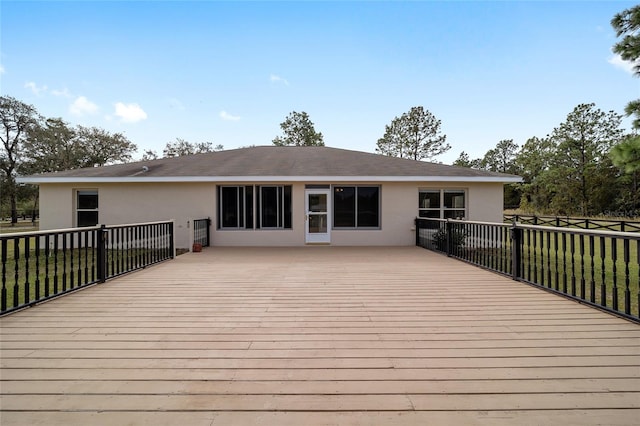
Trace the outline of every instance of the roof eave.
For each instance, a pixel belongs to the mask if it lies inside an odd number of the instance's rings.
[[[72,177],[28,176],[16,178],[18,183],[31,184],[82,183],[149,183],[172,182],[249,182],[253,183],[268,182],[329,182],[333,183],[344,182],[462,182],[485,183],[517,183],[522,182],[522,178],[515,176],[199,176],[143,177],[139,176],[113,177]]]

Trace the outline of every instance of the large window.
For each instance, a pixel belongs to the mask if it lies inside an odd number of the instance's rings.
[[[291,186],[218,186],[218,229],[252,229],[256,228],[271,229],[290,229],[292,224],[291,203]],[[258,207],[254,215],[254,206]]]
[[[258,191],[259,219],[256,227],[264,229],[289,229],[292,227],[291,198],[291,186],[260,186]]]
[[[466,217],[466,195],[464,190],[437,190],[425,189],[419,191],[419,217],[428,218],[440,218],[444,219],[449,218],[453,219]]]
[[[380,228],[380,186],[333,186],[333,218],[334,228]]]
[[[77,212],[76,219],[76,226],[81,227],[86,227],[98,225],[98,190],[78,190],[77,193],[76,208]]]

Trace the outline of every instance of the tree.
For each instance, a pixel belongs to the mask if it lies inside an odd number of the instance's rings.
[[[488,151],[480,162],[482,168],[486,170],[504,173],[517,174],[518,170],[516,162],[516,158],[519,147],[512,139],[507,140],[502,140],[498,142],[495,148]]]
[[[616,32],[617,38],[622,36],[622,40],[618,41],[613,47],[613,51],[618,54],[624,60],[632,62],[635,76],[640,76],[640,4],[615,15],[611,22],[612,26]],[[632,125],[637,129],[640,128],[640,100],[636,100],[631,102],[626,106],[625,111],[627,115],[636,115]]]
[[[609,191],[610,186],[608,182],[601,179],[605,175],[609,176],[612,165],[609,160],[608,153],[611,147],[622,138],[621,116],[613,111],[607,113],[595,108],[595,104],[579,104],[567,117],[566,121],[553,130],[551,138],[556,147],[551,163],[552,181],[556,189],[554,200],[558,209],[569,212],[575,211],[575,207],[579,205],[579,212],[583,215],[601,211],[602,206],[590,202],[597,198],[601,200],[606,199],[598,192]]]
[[[34,127],[30,132],[25,145],[24,167],[28,173],[40,173],[99,166],[130,161],[137,147],[121,134],[117,133],[112,134],[101,128],[79,126],[72,128],[60,118],[49,118],[44,123]]]
[[[151,150],[145,150],[142,156],[141,161],[149,161],[158,159],[158,155],[155,151]]]
[[[221,145],[217,145],[214,147],[212,142],[208,142],[192,143],[181,138],[176,138],[175,142],[168,142],[163,150],[163,158],[169,158],[181,156],[212,152],[222,150],[225,148]],[[146,154],[147,154],[157,156],[154,151],[147,151]]]
[[[385,134],[378,140],[376,151],[384,155],[421,160],[425,159],[429,160],[448,151],[451,147],[446,141],[446,135],[441,134],[441,122],[431,112],[418,105],[399,117],[395,117],[389,125],[385,126]]]
[[[85,154],[80,167],[86,167],[101,166],[109,164],[120,163],[131,161],[133,153],[137,150],[137,146],[131,142],[122,133],[110,133],[103,129],[95,127],[88,127],[78,126],[76,132],[81,148]]]
[[[462,167],[473,168],[477,168],[475,169],[481,168],[480,165],[481,160],[477,159],[470,159],[469,155],[464,151],[462,151],[459,156],[452,164],[452,165]]]
[[[21,159],[23,145],[29,132],[41,119],[41,117],[33,106],[24,103],[12,97],[6,96],[0,98],[0,119],[2,123],[2,129],[0,129],[0,140],[2,143],[2,150],[0,153],[0,171],[2,174],[3,187],[2,194],[9,199],[11,214],[11,224],[17,223],[17,185],[15,179]]]
[[[275,137],[272,142],[275,146],[324,146],[323,137],[322,132],[316,132],[314,125],[306,112],[300,112],[292,111],[280,125],[283,135]]]
[[[640,189],[639,185],[640,165],[640,136],[629,136],[624,140],[617,144],[611,149],[609,154],[614,165],[620,169],[623,173],[621,180],[623,185],[627,182],[628,191],[623,191],[620,197],[621,201],[620,208],[630,211],[636,211],[640,209]]]

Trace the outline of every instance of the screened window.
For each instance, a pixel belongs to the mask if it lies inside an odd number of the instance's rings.
[[[380,228],[380,187],[376,186],[334,186],[333,191],[333,212],[334,228]]]
[[[291,186],[219,186],[218,191],[218,229],[252,229],[256,228],[273,229],[290,229],[292,225]]]
[[[291,186],[260,186],[258,191],[259,219],[258,228],[285,229],[289,229],[292,227],[291,196]]]
[[[419,205],[419,217],[428,218],[438,218],[445,219],[449,218],[456,219],[460,219],[466,217],[466,194],[464,190],[420,190],[418,203]]]
[[[98,190],[77,190],[77,197],[76,206],[77,210],[76,225],[79,227],[86,227],[98,225]]]

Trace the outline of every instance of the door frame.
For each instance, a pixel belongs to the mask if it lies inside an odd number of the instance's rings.
[[[331,242],[332,214],[331,203],[331,188],[324,188],[322,189],[305,189],[305,220],[304,224],[305,228],[305,244],[330,244]],[[327,233],[309,233],[309,215],[314,213],[309,212],[309,195],[313,194],[324,194],[327,198],[327,209],[326,213],[327,223]]]

